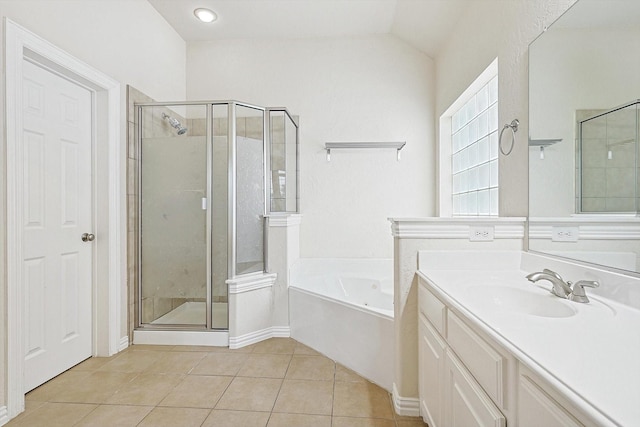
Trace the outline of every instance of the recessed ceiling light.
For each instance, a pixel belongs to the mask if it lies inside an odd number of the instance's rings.
[[[213,21],[217,20],[217,16],[216,13],[209,9],[203,8],[198,8],[194,10],[194,15],[201,21],[207,23],[213,22]]]

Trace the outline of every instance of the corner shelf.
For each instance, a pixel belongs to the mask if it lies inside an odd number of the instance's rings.
[[[397,149],[397,160],[400,160],[400,152],[405,145],[406,145],[406,141],[402,141],[400,142],[325,142],[325,148],[327,155],[327,161],[330,161],[331,150],[338,149],[363,149],[386,148]]]

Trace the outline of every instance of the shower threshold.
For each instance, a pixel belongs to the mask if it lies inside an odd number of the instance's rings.
[[[176,308],[150,323],[156,325],[168,324],[175,325],[204,325],[206,317],[206,302],[185,302]],[[227,325],[228,309],[226,303],[213,303],[212,306],[213,325]]]
[[[229,335],[227,330],[209,330],[203,331],[135,329],[133,333],[133,344],[176,345],[215,346],[229,346]],[[202,326],[206,317],[206,302],[185,302],[171,311],[150,323],[155,326],[168,325]],[[213,325],[227,325],[228,313],[228,303],[212,303]]]

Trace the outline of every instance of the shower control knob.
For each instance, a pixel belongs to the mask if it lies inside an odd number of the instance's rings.
[[[82,241],[85,242],[90,242],[94,240],[96,235],[88,233],[83,233],[81,237]]]

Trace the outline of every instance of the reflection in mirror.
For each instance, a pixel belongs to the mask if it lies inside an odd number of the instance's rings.
[[[580,213],[623,212],[633,213],[637,211],[637,187],[636,170],[638,166],[637,156],[638,134],[638,101],[606,112],[595,112],[591,110],[577,110],[579,155],[578,179],[580,183],[577,205]]]
[[[636,272],[640,271],[640,229],[638,183],[640,170],[638,136],[640,132],[637,100],[640,96],[640,2],[633,0],[579,0],[544,33],[529,46],[529,128],[530,132],[529,173],[529,250],[546,253]]]

